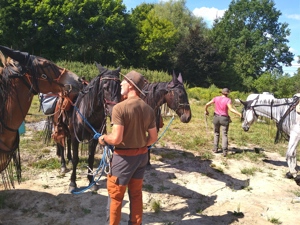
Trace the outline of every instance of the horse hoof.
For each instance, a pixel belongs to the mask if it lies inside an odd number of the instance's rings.
[[[69,193],[73,193],[76,189],[76,187],[69,186]]]
[[[293,175],[289,172],[287,172],[285,176],[287,179],[293,179]]]
[[[77,185],[73,183],[70,183],[69,186],[69,193],[73,193],[77,188]]]
[[[65,167],[61,167],[60,173],[63,174],[67,173],[68,171],[69,170]]]
[[[294,179],[297,185],[300,186],[300,175],[297,175]]]

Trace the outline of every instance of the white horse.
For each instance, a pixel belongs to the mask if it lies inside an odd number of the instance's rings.
[[[266,117],[271,119],[275,121],[278,129],[275,142],[278,141],[279,136],[279,132],[283,132],[285,134],[289,137],[288,150],[287,148],[286,159],[289,168],[289,172],[285,176],[290,179],[294,178],[298,186],[300,186],[300,175],[297,175],[297,167],[296,150],[298,143],[300,140],[300,115],[295,111],[296,107],[299,102],[299,97],[296,96],[292,98],[281,99],[262,100],[256,99],[244,102],[242,101],[240,102],[244,105],[243,114],[243,120],[242,127],[244,131],[248,131],[253,123],[257,120],[258,116]]]

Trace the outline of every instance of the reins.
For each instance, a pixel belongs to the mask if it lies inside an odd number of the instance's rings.
[[[148,150],[150,150],[163,136],[166,132],[167,130],[170,126],[174,119],[174,115],[173,115],[168,124],[164,130],[160,135],[156,141],[150,146],[149,145]]]

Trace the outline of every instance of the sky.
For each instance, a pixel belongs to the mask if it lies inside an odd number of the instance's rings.
[[[288,37],[289,43],[286,44],[289,46],[291,52],[295,55],[294,60],[291,67],[283,67],[283,71],[292,75],[300,68],[300,64],[297,64],[298,55],[300,55],[300,0],[273,0],[275,4],[275,8],[283,13],[279,18],[279,23],[287,23],[289,28],[291,32],[290,36]],[[202,16],[208,25],[208,26],[212,26],[213,20],[217,17],[215,16],[222,17],[227,9],[231,1],[232,0],[186,0],[186,5],[189,10],[194,13],[195,16]],[[122,0],[128,11],[143,3],[158,3],[162,0]]]

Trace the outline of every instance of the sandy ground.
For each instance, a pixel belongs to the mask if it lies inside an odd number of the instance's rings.
[[[266,157],[256,162],[251,162],[247,160],[237,160],[225,158],[220,154],[216,154],[215,158],[211,160],[203,160],[195,151],[183,150],[172,145],[162,148],[152,148],[152,166],[148,167],[145,176],[143,192],[144,207],[143,224],[154,225],[172,224],[181,225],[215,225],[238,224],[253,225],[282,224],[291,225],[300,224],[300,201],[298,202],[295,193],[300,193],[300,187],[296,185],[294,181],[283,178],[288,169],[284,158],[275,153],[264,151]],[[23,224],[30,225],[81,225],[85,224],[92,225],[105,225],[107,196],[105,176],[100,179],[98,191],[94,192],[89,190],[78,194],[72,194],[68,192],[70,172],[63,176],[57,171],[28,171],[23,169],[23,173],[26,177],[30,173],[30,179],[16,185],[15,189],[7,192],[5,196],[5,203],[0,212],[0,225],[19,225]],[[126,193],[122,210],[121,225],[127,224],[129,209],[128,195]],[[78,173],[78,187],[85,187],[88,183],[84,173]],[[243,168],[256,168],[257,170],[253,176],[248,176],[241,173]],[[160,212],[154,212],[152,205],[154,201],[160,205]],[[242,149],[234,149],[229,154],[238,154]],[[51,154],[55,155],[55,148]]]

